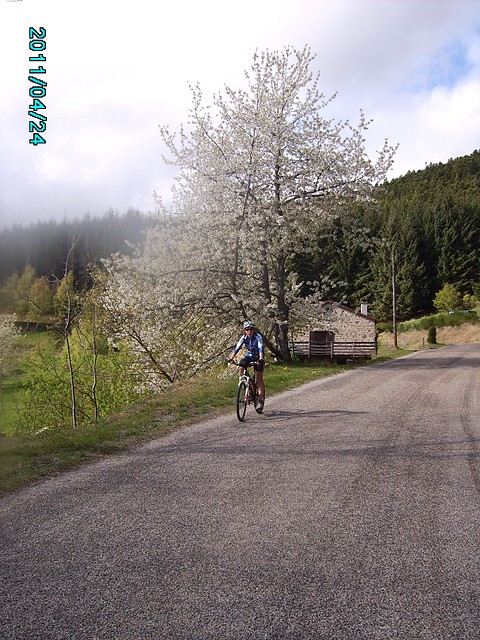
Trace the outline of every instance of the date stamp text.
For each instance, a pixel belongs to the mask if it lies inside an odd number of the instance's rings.
[[[32,101],[28,108],[29,123],[29,132],[33,136],[29,139],[29,143],[35,146],[39,144],[46,144],[45,134],[47,121],[46,106],[44,101],[46,94],[47,83],[45,79],[46,70],[43,63],[46,63],[46,57],[45,53],[46,47],[46,30],[43,26],[38,29],[31,27],[29,29],[29,49],[30,53],[29,60],[30,63],[38,63],[37,65],[33,64],[29,70],[28,82],[30,82],[29,95]]]

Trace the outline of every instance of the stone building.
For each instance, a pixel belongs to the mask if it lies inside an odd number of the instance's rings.
[[[368,315],[367,305],[362,304],[360,313],[336,302],[326,302],[323,306],[317,322],[292,336],[291,347],[293,355],[302,359],[309,357],[333,359],[339,362],[357,358],[370,358],[376,355],[377,344],[376,340],[375,319]]]

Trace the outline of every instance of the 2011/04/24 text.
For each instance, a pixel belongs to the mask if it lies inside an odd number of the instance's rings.
[[[46,57],[44,53],[46,46],[45,38],[46,36],[46,30],[43,26],[38,29],[31,27],[29,29],[29,51],[38,55],[30,55],[29,62],[38,62],[40,65],[35,68],[30,68],[28,79],[32,84],[29,90],[29,95],[33,102],[29,106],[28,115],[36,120],[29,120],[29,132],[33,134],[29,141],[31,145],[46,144],[46,138],[40,134],[45,134],[47,117],[42,111],[47,108],[42,100],[46,95],[47,82],[41,76],[46,73],[46,68],[39,63],[46,62]]]

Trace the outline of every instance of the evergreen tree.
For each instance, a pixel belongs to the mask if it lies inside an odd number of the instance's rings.
[[[440,223],[437,229],[438,281],[442,283],[452,282],[459,290],[463,294],[472,292],[474,283],[478,281],[480,274],[479,248],[480,242],[479,211],[469,206],[463,206],[455,199],[448,197],[437,210]]]

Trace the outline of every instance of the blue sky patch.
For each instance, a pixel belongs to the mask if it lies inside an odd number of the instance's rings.
[[[465,78],[473,71],[474,67],[473,63],[469,60],[467,48],[460,42],[456,42],[437,51],[431,58],[420,63],[412,72],[409,78],[401,85],[401,89],[409,93],[418,93],[429,92],[436,87],[440,87],[450,89],[457,85],[461,80]]]

